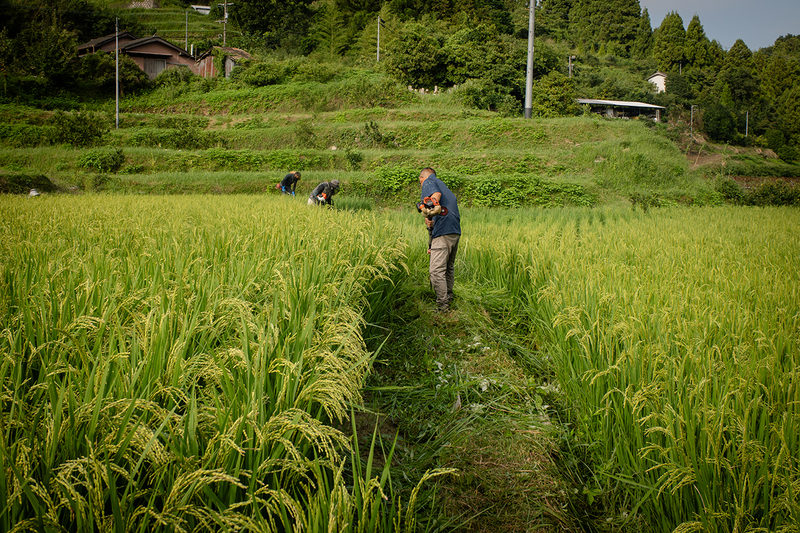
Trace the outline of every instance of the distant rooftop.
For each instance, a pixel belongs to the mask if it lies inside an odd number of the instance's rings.
[[[665,107],[656,105],[639,102],[629,101],[599,100],[600,99],[577,99],[578,103],[582,104],[597,105],[620,107],[648,108],[651,109],[666,109]]]

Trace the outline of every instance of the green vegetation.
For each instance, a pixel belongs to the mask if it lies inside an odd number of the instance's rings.
[[[389,530],[470,531],[579,528],[613,531],[730,530],[734,524],[777,531],[795,522],[800,511],[790,488],[797,483],[796,392],[798,278],[792,261],[800,251],[796,209],[680,208],[642,212],[616,208],[517,209],[465,208],[454,312],[435,315],[427,284],[426,234],[413,208],[379,211],[349,199],[340,210],[309,209],[302,198],[93,195],[4,199],[3,209],[0,343],[4,433],[1,449],[4,529],[45,528],[69,520],[80,532],[118,523],[128,528],[217,530],[237,523],[268,532],[295,524],[320,532],[321,517],[332,517],[342,530]]]
[[[679,14],[671,12],[655,31],[636,0],[547,0],[538,4],[533,119],[522,119],[528,7],[511,0],[492,2],[245,0],[232,4],[227,39],[252,54],[226,78],[199,78],[185,69],[167,69],[151,80],[129,59],[122,59],[119,128],[115,127],[114,59],[107,53],[75,58],[75,45],[113,32],[115,19],[141,37],[157,32],[184,47],[188,5],[170,0],[159,10],[125,10],[111,1],[60,0],[46,5],[0,1],[0,314],[0,531],[444,531],[795,532],[799,517],[798,316],[798,190],[797,36],[786,36],[754,54],[740,41],[727,52],[707,38],[697,16],[685,30]],[[414,207],[420,169],[430,165],[458,196],[463,218],[453,312],[435,314],[427,273],[427,234]],[[652,102],[666,107],[665,121],[605,119],[574,103],[577,96]],[[202,52],[219,45],[220,15],[189,14],[189,42]],[[336,178],[343,184],[334,209],[310,209],[304,197],[318,183]],[[274,187],[289,169],[303,171],[297,197],[281,196]],[[668,72],[667,94],[655,94],[645,79],[657,69]],[[375,31],[382,20],[379,63]]]

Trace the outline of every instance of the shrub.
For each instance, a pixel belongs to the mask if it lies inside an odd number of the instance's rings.
[[[69,144],[78,147],[97,145],[108,130],[105,121],[100,115],[89,112],[75,112],[67,113],[60,111],[56,111],[53,116],[53,125],[55,129],[55,134],[54,141],[57,143]]]
[[[103,173],[114,172],[118,171],[126,161],[122,149],[116,148],[101,148],[89,151],[79,156],[78,163],[81,167]]]
[[[405,186],[413,183],[419,177],[419,170],[407,167],[380,167],[375,172],[376,181],[379,185],[383,193],[393,194],[399,192]]]
[[[130,144],[137,146],[144,146],[183,150],[206,149],[216,146],[223,146],[226,144],[219,134],[214,132],[205,132],[194,126],[185,126],[185,127],[165,129],[144,129],[134,134],[130,140]]]
[[[497,197],[502,188],[500,180],[492,176],[481,176],[472,180],[469,186],[469,192],[472,197],[472,204],[478,206],[497,206]]]
[[[362,153],[357,150],[347,149],[345,152],[345,159],[347,163],[349,170],[360,170],[364,157]]]
[[[719,193],[727,201],[736,204],[741,204],[745,196],[745,192],[741,186],[733,180],[724,178],[720,178],[715,181],[714,186],[715,191]]]
[[[6,174],[0,174],[0,194],[27,194],[31,189],[35,189],[40,192],[52,192],[57,190],[56,186],[44,175]]]
[[[800,205],[800,189],[790,186],[785,182],[781,180],[770,182],[766,182],[754,188],[747,196],[746,201],[749,205],[762,206],[785,206]]]
[[[109,176],[105,174],[90,174],[84,176],[83,181],[83,188],[88,191],[100,191],[105,189],[110,180]]]
[[[365,125],[362,133],[365,139],[370,142],[373,146],[386,147],[397,147],[396,136],[393,132],[385,133],[386,134],[380,132],[378,124],[373,121],[369,121]]]
[[[232,79],[241,81],[248,85],[258,87],[280,84],[284,79],[284,68],[279,62],[261,62],[253,65],[245,69],[235,69],[231,75]]]
[[[466,107],[478,109],[491,110],[497,110],[501,105],[506,109],[509,105],[506,100],[507,95],[503,93],[502,89],[491,81],[480,79],[470,79],[459,86],[455,91],[456,98]]]
[[[32,147],[48,144],[55,135],[55,131],[53,127],[49,126],[41,126],[25,124],[0,124],[0,142],[8,146],[17,148]]]
[[[173,87],[189,83],[196,76],[187,67],[176,67],[174,68],[167,68],[161,71],[155,78],[155,85],[158,87]]]

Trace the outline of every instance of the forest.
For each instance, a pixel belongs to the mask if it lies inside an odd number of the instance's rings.
[[[798,160],[800,152],[800,35],[778,36],[772,46],[753,51],[739,38],[728,51],[706,33],[697,15],[686,23],[678,12],[671,12],[656,26],[637,0],[541,0],[535,7],[535,32],[533,114],[541,118],[582,114],[575,98],[588,98],[639,101],[664,106],[673,119],[691,116],[692,125],[719,143],[769,148],[787,163]],[[460,87],[466,105],[519,117],[525,92],[529,4],[515,0],[388,0],[244,0],[229,4],[225,44],[249,51],[254,59],[236,74],[244,85],[262,86],[282,81],[264,61],[302,56],[321,65],[377,69],[402,85],[433,90]],[[112,0],[37,0],[22,2],[3,0],[0,36],[0,99],[8,103],[50,100],[48,107],[79,106],[84,99],[113,96],[114,63],[108,58],[76,55],[76,46],[98,36],[113,34],[117,19],[122,28],[143,36],[160,32],[159,21],[145,20]],[[200,51],[224,44],[220,32],[190,35],[188,29],[171,36],[176,44]],[[154,84],[124,60],[120,72],[123,94],[147,90]],[[667,74],[666,93],[656,93],[646,78],[657,71]],[[189,1],[165,0],[160,6],[189,9]],[[224,16],[221,3],[209,15],[218,22]]]

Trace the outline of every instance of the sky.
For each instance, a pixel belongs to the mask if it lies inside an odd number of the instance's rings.
[[[667,14],[675,10],[681,17],[686,28],[695,14],[699,15],[700,21],[709,40],[717,40],[725,50],[729,49],[737,39],[742,39],[751,51],[773,45],[778,37],[789,34],[800,35],[800,0],[639,0],[641,8],[647,8],[653,28],[659,27]]]

